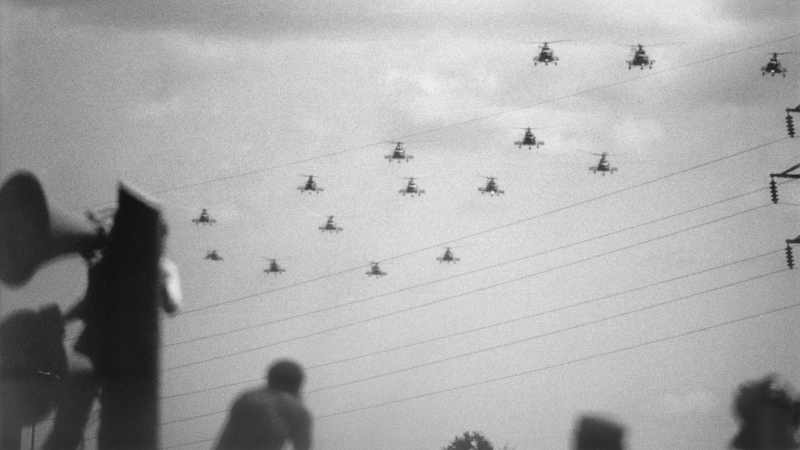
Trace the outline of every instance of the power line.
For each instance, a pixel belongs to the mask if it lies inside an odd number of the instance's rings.
[[[560,212],[579,206],[664,180],[679,175],[754,151],[770,146],[788,139],[790,137],[785,137],[769,142],[718,158],[647,181],[634,185],[574,203],[539,214],[521,219],[495,227],[434,244],[426,247],[382,259],[381,262],[394,260],[463,240],[472,238],[489,233],[514,226]],[[367,266],[360,265],[355,267],[309,279],[296,283],[269,290],[232,299],[206,306],[197,308],[183,312],[177,318],[190,314],[230,304],[248,299],[270,294],[359,270]]]
[[[316,420],[339,416],[390,405],[460,390],[537,373],[556,368],[564,367],[581,362],[597,359],[672,340],[742,322],[798,307],[800,303],[795,303],[762,312],[688,331],[674,335],[648,341],[609,351],[574,359],[567,361],[538,368],[455,387],[438,390],[422,394],[346,410],[314,417]],[[163,450],[197,444],[212,442],[215,438],[203,440],[163,447],[160,448]],[[228,410],[216,412],[193,417],[191,419],[224,413]],[[768,276],[787,271],[789,269],[782,269],[759,277]]]
[[[193,362],[165,368],[161,372],[165,372],[226,358],[260,350],[282,344],[324,334],[333,331],[344,329],[360,324],[400,314],[478,292],[484,291],[560,269],[602,257],[672,236],[757,210],[769,205],[765,204],[683,229],[623,247],[559,266],[494,284],[463,293],[380,315],[296,337],[244,350],[234,352]]]
[[[700,295],[718,291],[724,289],[759,279],[778,273],[774,271],[769,273],[709,289],[696,293],[650,305],[641,308],[594,320],[562,329],[524,338],[501,344],[452,356],[434,361],[362,378],[320,388],[314,390],[308,391],[309,394],[332,389],[384,377],[433,365],[506,347],[554,335],[619,318],[647,310],[663,306]]]
[[[400,369],[339,384],[317,389],[307,393],[317,392],[345,386],[352,384],[370,380],[408,371],[481,353],[549,336],[618,318],[637,313],[642,311],[659,307],[679,301],[695,297],[760,279],[782,272],[789,269],[782,269],[775,271],[745,279],[702,291],[644,307],[639,309],[628,311],[614,315],[542,334],[525,338],[479,350],[475,350],[458,355],[449,357],[411,367]],[[174,423],[182,422],[205,416],[227,411],[226,410],[164,422],[160,425],[168,425]]]
[[[324,363],[305,367],[309,370],[378,355],[459,336],[533,318],[593,303],[615,297],[632,293],[720,269],[778,253],[782,253],[784,249],[781,248],[709,268],[661,281],[619,292],[535,313],[475,328],[403,345]],[[263,378],[257,378],[179,394],[161,397],[162,400],[191,395],[223,388],[255,382]]]
[[[163,345],[162,348],[166,348],[207,339],[246,330],[274,324],[322,312],[329,311],[391,295],[458,278],[493,269],[550,253],[566,249],[571,247],[650,225],[662,221],[737,199],[765,190],[761,188],[698,207],[690,209],[629,227],[543,251],[462,273],[410,286],[393,291],[341,304],[326,307],[282,318],[225,331],[188,339]]]
[[[546,370],[606,356],[670,340],[713,329],[754,318],[786,310],[800,306],[800,302],[752,315],[689,331],[675,335],[646,342],[586,357],[576,359],[565,362],[501,377],[447,389],[440,390],[412,397],[391,401],[381,403],[316,417],[318,419],[332,417],[387,405],[463,389],[476,386],[518,377]],[[758,278],[788,271],[790,269],[782,269],[757,277]]]

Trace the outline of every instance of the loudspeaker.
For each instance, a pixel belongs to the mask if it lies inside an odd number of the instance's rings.
[[[18,287],[24,285],[36,271],[38,267],[54,258],[71,253],[81,253],[103,247],[106,243],[105,235],[99,227],[87,218],[80,215],[49,208],[41,185],[34,175],[25,171],[18,171],[11,175],[0,188],[0,281],[12,287]]]

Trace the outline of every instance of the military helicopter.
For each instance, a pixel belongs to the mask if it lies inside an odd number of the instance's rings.
[[[364,272],[370,277],[374,275],[377,277],[380,277],[386,275],[387,273],[381,270],[378,263],[373,261],[374,262],[370,262],[371,266],[371,268],[369,272]]]
[[[213,261],[223,261],[223,258],[219,255],[215,249],[213,250],[208,250],[206,255],[204,259],[209,259]]]
[[[192,219],[192,222],[196,224],[208,224],[210,225],[216,222],[216,220],[211,218],[210,217],[206,208],[202,208],[202,210],[199,217],[195,219]]]
[[[645,66],[652,70],[652,66],[656,60],[651,60],[640,43],[635,46],[631,46],[632,50],[634,51],[633,58],[626,63],[628,63],[629,71],[633,66],[637,66],[643,70]]]
[[[540,47],[540,53],[533,58],[534,65],[538,65],[540,62],[545,64],[546,66],[550,63],[557,65],[559,58],[553,54],[553,50],[548,46],[548,42],[544,41]],[[565,42],[565,40],[551,41],[550,44],[555,43],[561,42]]]
[[[338,226],[337,226],[334,220],[334,216],[328,216],[328,219],[325,225],[319,227],[319,229],[323,232],[327,231],[334,232],[338,232],[343,230],[344,229]]]
[[[450,247],[446,247],[445,253],[442,257],[438,257],[437,260],[441,262],[448,262],[448,263],[452,262],[454,263],[460,261],[460,258],[454,257]]]
[[[497,195],[504,194],[504,191],[498,189],[498,185],[495,181],[495,177],[484,177],[488,180],[486,186],[478,189],[482,194],[487,193],[491,194],[492,196]]]
[[[403,149],[402,142],[397,142],[392,142],[396,144],[396,146],[391,155],[385,155],[385,159],[389,160],[389,162],[396,160],[399,162],[403,160],[407,162],[411,159],[413,159],[413,155],[407,155],[404,148]]]
[[[426,190],[419,189],[417,185],[414,180],[414,177],[405,177],[409,180],[407,186],[403,189],[399,190],[399,193],[403,194],[404,197],[407,194],[411,195],[411,196],[424,194]]]
[[[590,167],[589,170],[593,171],[593,173],[602,172],[603,176],[607,172],[613,174],[613,172],[619,170],[615,167],[611,167],[609,162],[607,159],[608,152],[604,152],[599,154],[597,153],[591,153],[597,155],[601,157],[599,162],[597,166]]]
[[[265,273],[269,273],[280,274],[286,271],[280,266],[278,264],[276,259],[265,258],[261,258],[270,262],[269,267],[265,269],[264,270]]]
[[[777,55],[791,53],[789,52],[773,52],[770,60],[767,65],[761,68],[763,77],[766,73],[770,73],[774,77],[776,73],[781,74],[785,77],[788,70],[783,67]]]
[[[318,187],[316,182],[314,179],[314,175],[305,175],[301,174],[301,176],[308,176],[307,182],[302,186],[298,186],[297,189],[302,193],[308,191],[309,193],[314,192],[318,193],[324,191],[324,188]]]
[[[514,144],[520,148],[524,145],[529,147],[530,150],[534,146],[538,147],[546,144],[542,141],[537,141],[536,136],[532,132],[532,127],[527,127],[524,135],[522,141],[516,141]]]

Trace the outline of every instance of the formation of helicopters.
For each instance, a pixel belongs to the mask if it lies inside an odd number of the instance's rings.
[[[264,269],[264,273],[271,274],[283,274],[286,270],[278,264],[277,259],[263,257],[261,258],[269,262],[268,267]],[[447,247],[444,252],[443,256],[435,258],[440,262],[456,263],[461,260],[455,256],[452,251],[452,247]],[[334,232],[338,232],[344,229],[337,226],[334,220],[334,216],[329,216],[325,224],[318,228],[323,232],[327,231]],[[370,276],[380,277],[388,274],[381,269],[378,262],[370,262],[371,270],[365,273]],[[204,259],[215,261],[224,261],[224,258],[220,255],[216,249],[208,250]],[[210,223],[215,220],[211,219],[207,209],[203,208],[200,216],[205,218],[203,223]],[[497,191],[496,184],[489,188],[493,191],[502,193],[504,191]],[[495,182],[493,177],[489,177],[489,185]],[[193,223],[199,223],[199,219],[193,219]]]
[[[629,70],[635,67],[652,69],[655,60],[650,58],[642,44],[628,45],[631,49],[632,53],[631,59],[626,61]],[[532,58],[535,66],[542,62],[546,67],[549,63],[558,64],[559,58],[555,56],[553,50],[548,44],[563,42],[568,42],[565,40],[542,42],[539,48],[539,53]],[[772,52],[772,56],[766,66],[761,68],[762,76],[768,73],[772,76],[776,74],[781,74],[784,78],[788,70],[782,64],[777,55],[787,54],[793,52]],[[669,44],[653,44],[647,46],[672,45],[678,43],[671,43]]]
[[[649,58],[642,44],[630,45],[632,56],[627,62],[629,70],[635,67],[652,69],[655,60]],[[541,43],[538,54],[533,57],[534,65],[541,63],[546,66],[550,64],[557,65],[559,60],[553,51],[549,44],[566,41],[560,40]],[[778,56],[789,52],[772,52],[770,60],[761,70],[763,77],[768,73],[772,76],[779,74],[785,77],[788,71],[782,64]],[[609,152],[591,153],[600,157],[597,165],[588,167],[592,173],[612,174],[619,169],[611,166],[608,158]],[[392,153],[384,156],[389,162],[409,162],[415,156],[407,154],[402,141],[395,141]],[[534,147],[538,148],[546,143],[539,140],[532,131],[533,127],[526,127],[522,139],[513,143],[519,148],[526,146],[530,149]],[[479,193],[494,196],[498,196],[506,192],[499,187],[495,177],[485,176],[487,180],[486,185],[478,188]],[[406,177],[408,184],[398,192],[404,196],[420,196],[426,192],[417,185],[414,177]],[[318,186],[314,175],[300,175],[308,178],[305,184],[297,187],[300,193],[319,193],[325,190]],[[343,228],[337,225],[333,216],[328,216],[325,224],[318,227],[321,232],[339,233]],[[206,208],[202,208],[199,217],[192,219],[193,224],[213,225],[217,220],[212,218]],[[270,274],[283,274],[286,270],[278,264],[276,259],[262,258],[269,261],[269,265],[263,272]],[[455,263],[461,260],[455,257],[451,247],[447,247],[443,255],[436,258],[439,262]],[[365,273],[369,276],[383,277],[387,273],[379,268],[379,263],[372,261],[370,271]],[[207,251],[205,259],[213,261],[221,261],[225,259],[214,249]]]

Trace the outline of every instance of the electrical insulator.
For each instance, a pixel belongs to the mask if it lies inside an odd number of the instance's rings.
[[[793,122],[793,118],[791,114],[787,114],[786,119],[787,131],[789,136],[793,138],[794,136],[795,138],[795,131]]]
[[[792,249],[790,245],[787,244],[786,250],[786,254],[787,264],[790,269],[793,269],[794,264],[793,261]]]
[[[772,201],[773,203],[777,204],[778,202],[778,196],[777,185],[773,177],[770,182],[770,190]]]

